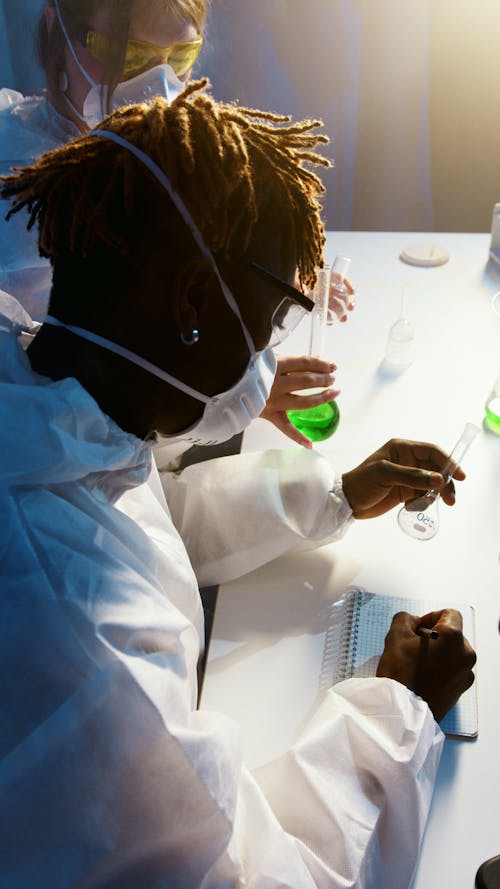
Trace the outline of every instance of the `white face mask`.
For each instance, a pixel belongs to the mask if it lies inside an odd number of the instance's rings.
[[[218,395],[210,397],[205,403],[205,408],[201,417],[190,428],[173,436],[162,436],[162,442],[168,443],[169,438],[188,442],[193,445],[209,445],[226,441],[243,430],[262,413],[268,399],[274,379],[277,363],[275,353],[271,347],[253,354],[242,377],[229,389]]]
[[[171,103],[185,87],[185,83],[178,78],[170,65],[160,64],[130,79],[120,82],[113,91],[109,105],[109,113],[124,105],[138,103],[149,100],[155,96],[163,96]],[[105,84],[97,84],[90,76],[81,63],[77,56],[61,15],[58,0],[54,0],[57,18],[73,58],[82,75],[89,85],[90,89],[85,99],[82,114],[78,111],[69,97],[64,93],[65,100],[75,115],[91,129],[95,127],[108,112],[107,101],[109,87]]]
[[[170,104],[185,87],[185,83],[181,82],[169,64],[160,64],[126,81],[119,83],[113,91],[108,112],[106,105],[107,86],[93,84],[84,102],[82,118],[91,129],[97,125],[105,114],[110,113],[120,107],[130,104],[140,103],[151,99],[155,96],[161,96],[167,99]],[[82,68],[82,72],[86,76],[88,81],[91,82]]]
[[[266,404],[273,383],[277,361],[272,347],[252,354],[244,374],[231,388],[217,395],[209,396],[199,392],[137,354],[91,331],[61,322],[51,315],[47,315],[43,322],[50,325],[63,328],[80,337],[118,355],[205,404],[205,408],[202,415],[192,426],[185,430],[170,436],[161,436],[162,442],[167,443],[172,440],[186,441],[192,444],[209,445],[226,441],[246,428],[250,422],[260,415]]]
[[[127,149],[146,165],[167,191],[172,201],[191,231],[194,239],[202,254],[210,263],[216,275],[227,303],[238,319],[250,353],[249,363],[242,377],[229,389],[213,397],[199,392],[137,354],[91,331],[63,323],[48,314],[45,323],[65,328],[74,334],[114,353],[135,364],[181,391],[205,404],[205,408],[199,420],[186,430],[167,437],[166,440],[181,440],[196,444],[213,444],[225,441],[246,428],[263,410],[270,393],[276,369],[276,357],[271,347],[256,353],[252,338],[245,324],[233,295],[222,278],[214,257],[206,245],[199,229],[181,198],[173,189],[166,175],[151,158],[134,145],[112,131],[96,130],[91,135],[109,139]]]

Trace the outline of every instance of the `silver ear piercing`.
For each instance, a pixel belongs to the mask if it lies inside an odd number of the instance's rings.
[[[199,329],[193,328],[190,336],[185,336],[181,332],[180,337],[183,344],[189,346],[193,345],[199,341]]]

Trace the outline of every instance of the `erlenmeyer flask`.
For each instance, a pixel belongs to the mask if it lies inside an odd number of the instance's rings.
[[[439,513],[438,504],[441,493],[437,490],[430,490],[420,497],[407,501],[398,513],[398,522],[401,528],[411,537],[421,540],[428,540],[434,537],[439,529]],[[449,456],[448,460],[442,471],[446,483],[451,479],[454,465],[459,466],[467,450],[479,431],[478,427],[471,423],[466,423],[464,430]]]
[[[401,528],[409,535],[420,540],[428,540],[435,536],[439,529],[439,510],[438,505],[440,497],[438,493],[433,491],[416,500],[410,501],[401,508],[398,514],[398,522]],[[416,510],[412,504],[419,504]],[[437,496],[429,496],[437,493]]]

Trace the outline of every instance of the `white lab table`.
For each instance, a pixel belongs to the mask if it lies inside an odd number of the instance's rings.
[[[482,429],[462,463],[468,477],[458,488],[455,508],[440,507],[440,533],[430,541],[415,541],[399,530],[395,511],[377,519],[355,522],[343,539],[316,552],[285,557],[219,590],[202,700],[203,706],[215,706],[238,719],[238,713],[254,713],[263,725],[287,721],[283,690],[308,695],[300,686],[303,665],[299,662],[293,675],[280,676],[279,651],[285,637],[303,634],[302,658],[313,657],[315,622],[325,604],[351,583],[394,595],[448,598],[450,603],[469,602],[475,606],[479,735],[475,741],[446,740],[414,889],[471,889],[477,867],[483,860],[500,853],[500,635],[500,437]],[[391,436],[433,441],[449,451],[468,420],[482,425],[485,399],[500,369],[500,319],[491,309],[491,295],[500,288],[500,281],[486,272],[489,234],[340,233],[328,235],[327,257],[331,261],[336,253],[352,257],[350,276],[357,288],[357,305],[347,324],[335,324],[328,333],[330,355],[338,366],[340,425],[333,438],[314,446],[341,471],[354,467]],[[389,328],[399,315],[401,288],[405,284],[405,313],[415,327],[415,357],[411,366],[398,375],[388,374],[381,365]],[[400,262],[399,250],[412,243],[434,243],[449,250],[450,262],[438,268],[416,268]],[[258,419],[244,435],[243,450],[294,446],[269,424]],[[307,352],[308,324],[304,322],[281,348],[286,354]],[[244,754],[252,764],[259,740],[244,738]],[[281,697],[274,701],[268,691],[274,681]],[[247,675],[249,685],[241,689],[241,677]]]

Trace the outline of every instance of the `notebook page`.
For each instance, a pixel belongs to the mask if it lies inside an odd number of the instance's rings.
[[[329,661],[333,669],[329,677],[335,682],[352,677],[370,677],[375,675],[379,658],[384,646],[385,637],[390,627],[393,615],[400,610],[420,615],[449,606],[449,601],[445,603],[425,600],[400,598],[370,593],[362,590],[347,591],[345,596],[342,631],[337,628],[338,620],[332,622],[333,635],[330,639]],[[473,737],[477,735],[477,697],[475,683],[460,699],[457,704],[440,723],[441,727],[446,734]],[[469,604],[455,606],[462,614],[465,635],[474,646],[474,610]]]

